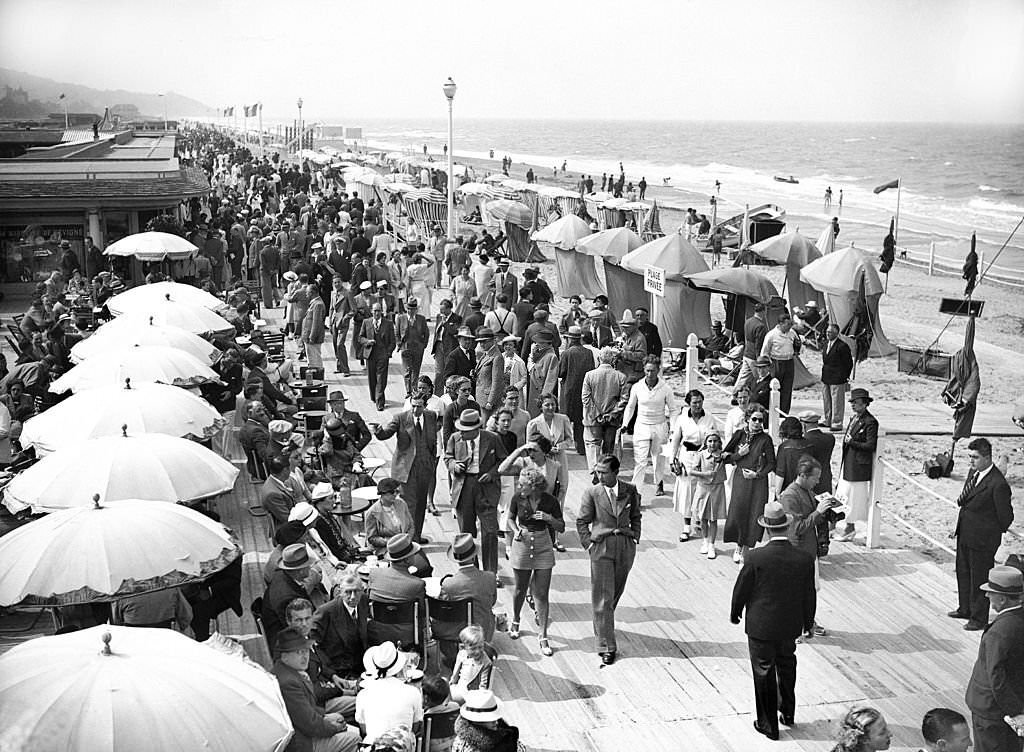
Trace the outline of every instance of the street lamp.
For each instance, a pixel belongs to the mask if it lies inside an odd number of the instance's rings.
[[[167,131],[167,110],[166,99],[165,95],[161,93],[157,95],[161,98],[163,106],[163,127],[164,131]]]
[[[303,141],[302,111],[303,101],[300,96],[297,101],[298,115],[298,125],[299,145],[299,149],[303,148],[302,139]]]
[[[448,239],[454,239],[456,220],[454,210],[454,196],[453,143],[453,101],[458,87],[450,76],[442,87],[448,103],[448,147],[447,151],[448,161],[447,207],[448,213]]]

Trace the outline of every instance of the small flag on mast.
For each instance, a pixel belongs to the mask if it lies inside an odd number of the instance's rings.
[[[879,194],[889,189],[894,188],[898,188],[900,184],[900,178],[878,186],[873,189],[873,194]]]

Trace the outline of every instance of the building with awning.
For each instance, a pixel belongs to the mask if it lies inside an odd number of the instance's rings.
[[[88,235],[99,250],[125,236],[142,231],[150,219],[164,213],[180,217],[184,201],[210,193],[210,184],[201,168],[181,165],[176,150],[175,132],[126,130],[94,135],[46,147],[28,149],[23,156],[0,160],[0,280],[9,292],[17,292],[19,283],[27,289],[58,267],[63,239],[69,241],[87,275],[96,274],[100,262],[98,254],[86,259],[84,240]]]

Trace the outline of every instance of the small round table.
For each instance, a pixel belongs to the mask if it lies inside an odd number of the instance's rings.
[[[365,472],[372,478],[375,472],[385,465],[387,461],[381,458],[373,457],[362,457],[362,465]]]
[[[376,499],[376,486],[370,486],[359,489],[353,489],[351,493],[351,506],[347,509],[343,509],[337,503],[332,507],[331,511],[335,516],[344,517],[349,517],[363,514],[373,504]],[[357,496],[357,492],[372,490],[374,495],[373,498],[365,493]]]

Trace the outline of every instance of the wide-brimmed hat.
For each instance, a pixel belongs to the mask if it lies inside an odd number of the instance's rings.
[[[311,492],[311,498],[315,501],[331,497],[335,492],[333,486],[327,482],[318,482],[313,488]]]
[[[624,310],[622,318],[619,322],[620,325],[628,326],[637,324],[634,315],[632,311],[628,309]]]
[[[309,502],[304,501],[297,503],[289,512],[288,521],[300,521],[307,527],[312,526],[320,516],[318,511]]]
[[[472,297],[469,303],[469,307],[477,309],[482,308],[482,300],[478,297]]]
[[[275,648],[278,653],[290,652],[309,648],[312,644],[312,640],[304,636],[300,630],[294,627],[286,627],[278,633],[275,643]]]
[[[567,338],[572,338],[577,339],[582,337],[582,329],[577,325],[573,325],[567,328],[566,334]]]
[[[300,543],[296,543],[288,546],[283,549],[281,557],[278,564],[278,568],[284,570],[296,570],[304,568],[310,565],[310,558],[305,545]]]
[[[465,693],[465,701],[460,710],[460,715],[468,721],[477,722],[489,722],[502,720],[502,704],[491,690],[483,689],[469,691]]]
[[[466,338],[475,339],[475,336],[472,331],[468,326],[461,326],[458,330],[456,336],[460,338]]]
[[[365,672],[375,678],[381,677],[396,676],[405,668],[406,662],[394,643],[389,640],[370,648],[364,653],[363,662]]]
[[[268,425],[268,431],[272,434],[278,435],[285,434],[290,434],[294,429],[294,425],[286,420],[272,420]]]
[[[796,416],[803,424],[817,424],[821,419],[820,415],[811,410],[800,411]]]
[[[488,327],[482,326],[476,330],[476,341],[489,341],[495,339],[495,332]]]
[[[522,338],[514,335],[508,335],[501,340],[501,345],[510,344],[515,344],[521,341]]]
[[[290,270],[283,273],[282,277],[286,280],[291,282],[292,281],[298,281],[298,276],[294,271],[290,271]]]
[[[480,411],[470,408],[462,411],[455,423],[456,429],[461,431],[476,429],[482,427],[482,420]]]
[[[459,533],[454,539],[449,549],[449,553],[452,559],[461,563],[472,559],[476,556],[477,550],[473,535],[469,533]]]
[[[786,528],[792,523],[793,515],[786,512],[780,503],[776,501],[771,501],[766,504],[762,515],[758,517],[758,524],[767,529],[777,529]]]
[[[863,388],[856,388],[851,390],[849,397],[849,401],[851,402],[855,400],[862,400],[869,404],[873,401],[868,391]]]
[[[401,488],[401,483],[394,478],[386,477],[381,479],[377,483],[377,494],[392,493],[398,492]]]
[[[335,390],[328,393],[328,402],[341,401],[347,400],[345,393],[341,390]]]
[[[1008,595],[1024,596],[1024,573],[1015,567],[1006,565],[997,565],[990,569],[987,582],[978,586],[984,591]]]
[[[389,539],[386,545],[386,558],[390,561],[400,561],[405,559],[420,551],[421,547],[413,538],[411,534],[407,533],[401,533],[393,536]]]

